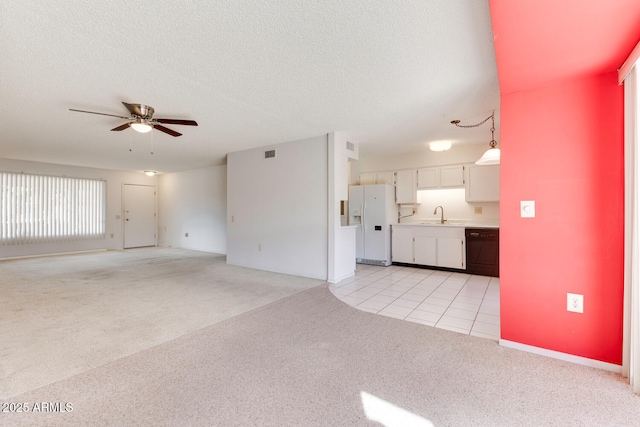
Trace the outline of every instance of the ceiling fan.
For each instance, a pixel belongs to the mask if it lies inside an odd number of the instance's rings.
[[[166,127],[160,124],[168,124],[194,126],[198,125],[196,121],[190,120],[159,118],[153,118],[154,110],[152,107],[141,104],[133,104],[122,102],[131,114],[130,117],[75,109],[70,109],[70,111],[88,113],[116,117],[128,120],[130,121],[110,130],[113,131],[121,131],[130,127],[139,132],[144,133],[151,131],[154,128],[175,137],[181,136],[182,134]]]

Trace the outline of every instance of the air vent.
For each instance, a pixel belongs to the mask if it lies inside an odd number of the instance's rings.
[[[354,148],[354,143],[347,141],[346,144],[346,149],[353,152],[355,147]]]
[[[274,150],[269,150],[265,151],[265,159],[270,158],[275,158],[276,154],[276,151]]]

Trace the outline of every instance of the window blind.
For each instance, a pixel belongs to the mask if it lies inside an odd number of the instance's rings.
[[[105,180],[97,180],[15,173],[0,172],[0,244],[18,244],[105,237],[106,184]]]

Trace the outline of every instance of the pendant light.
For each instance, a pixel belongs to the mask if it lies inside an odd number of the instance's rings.
[[[490,119],[492,120],[492,125],[490,130],[492,135],[490,143],[489,142],[490,147],[483,155],[480,159],[475,162],[478,165],[493,165],[500,164],[500,150],[497,146],[494,136],[495,128],[495,111],[489,117],[479,123],[472,125],[460,125],[460,120],[455,120],[451,122],[453,124],[458,127],[464,128],[468,128],[477,127],[485,123]]]

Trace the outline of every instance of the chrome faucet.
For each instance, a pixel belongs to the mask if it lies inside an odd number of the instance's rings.
[[[442,206],[437,206],[434,210],[434,215],[437,214],[437,209],[440,208],[441,210],[441,216],[440,223],[443,224],[444,224],[446,220],[445,221],[444,215],[444,211]]]

